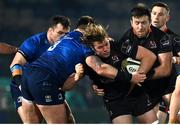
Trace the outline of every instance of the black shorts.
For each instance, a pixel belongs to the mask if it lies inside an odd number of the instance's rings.
[[[170,85],[168,81],[169,81],[169,78],[165,78],[161,79],[158,79],[144,82],[142,85],[143,89],[148,93],[150,97],[154,98],[159,97],[161,97],[166,94],[171,92],[173,90],[172,85]]]
[[[177,75],[177,72],[174,65],[172,67],[171,75],[168,77],[166,77],[154,80],[147,81],[143,83],[144,90],[150,95],[148,96],[154,97],[152,98],[156,97],[154,98],[158,97],[162,97],[162,96],[173,92],[175,88],[175,84]]]
[[[150,97],[145,94],[141,94],[140,96],[136,97],[128,97],[130,96],[124,97],[122,100],[121,98],[114,100],[109,101],[108,99],[104,99],[104,102],[107,110],[108,110],[111,121],[112,120],[117,117],[123,115],[127,115],[138,116],[143,114],[149,111],[154,108],[153,107],[152,104],[149,98]]]

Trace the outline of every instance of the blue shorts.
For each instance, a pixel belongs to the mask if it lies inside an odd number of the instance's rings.
[[[60,90],[59,91],[60,84],[61,83],[57,81],[57,79],[53,73],[48,70],[42,68],[32,67],[27,67],[24,71],[23,69],[22,84],[22,92],[23,98],[27,99],[27,100],[35,102],[36,104],[45,105],[52,105],[63,104],[64,102],[65,95],[64,91]]]
[[[10,89],[13,102],[14,102],[16,110],[21,106],[22,106],[22,93],[18,86],[17,87],[16,82],[15,84],[13,80],[10,85]]]

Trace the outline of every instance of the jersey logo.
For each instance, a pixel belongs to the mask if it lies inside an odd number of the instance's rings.
[[[45,102],[51,102],[52,100],[52,99],[51,95],[46,95],[45,98]]]
[[[113,55],[115,56],[112,56],[113,64],[119,61],[119,59],[117,55]]]
[[[121,51],[126,54],[129,55],[130,55],[130,54],[132,47],[130,44],[130,40],[128,39],[122,44],[121,49]]]
[[[166,34],[160,41],[161,45],[164,46],[169,46],[170,44],[169,38]]]
[[[178,37],[174,37],[174,39],[173,39],[176,43],[180,43],[180,38]]]
[[[58,94],[58,99],[61,100],[63,100],[63,97],[61,93]]]
[[[149,48],[153,49],[151,48],[157,48],[156,42],[154,41],[150,41],[149,44]]]
[[[48,50],[49,51],[51,51],[55,49],[57,45],[62,41],[60,40],[56,42],[55,43],[55,44],[49,47]]]

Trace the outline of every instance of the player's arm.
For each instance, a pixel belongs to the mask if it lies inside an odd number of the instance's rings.
[[[173,56],[172,61],[172,63],[176,64],[180,64],[180,52],[177,53],[178,56]]]
[[[86,59],[86,64],[91,68],[99,75],[107,78],[112,79],[116,81],[123,81],[130,82],[132,77],[132,74],[130,74],[126,71],[124,71],[124,70],[120,68],[118,69],[110,65],[103,62],[96,56],[90,55],[92,56],[88,56]]]
[[[148,73],[148,72],[152,67],[157,57],[156,56],[156,55],[149,50],[141,46],[138,46],[137,54],[136,55],[136,59],[140,60],[141,62],[139,69],[140,74],[141,73],[145,73],[144,74]]]
[[[108,64],[104,63],[96,56],[88,56],[86,59],[86,64],[95,71],[98,75],[103,76],[108,78],[113,79],[115,78],[118,72],[118,70],[112,66]]]
[[[15,85],[20,85],[21,83],[22,70],[22,66],[26,63],[26,59],[24,57],[21,53],[17,52],[10,66],[10,68],[12,75],[12,80],[17,84]]]
[[[0,43],[0,53],[3,54],[15,54],[17,52],[18,48],[14,46],[4,43]]]
[[[83,65],[79,63],[80,64],[76,64],[75,69],[76,72],[71,74],[65,82],[62,88],[62,90],[67,91],[72,89],[76,84],[84,75],[84,69]]]
[[[13,65],[18,64],[19,64],[23,66],[25,63],[26,65],[26,61],[27,62],[25,58],[21,53],[17,52],[10,66],[10,69]]]
[[[95,84],[92,84],[92,89],[95,94],[99,96],[104,96],[104,89],[98,88],[99,87]]]
[[[160,63],[160,65],[154,69],[155,72],[152,78],[155,79],[163,77],[166,77],[170,75],[172,67],[172,52],[168,52],[164,53],[158,54],[158,59]]]

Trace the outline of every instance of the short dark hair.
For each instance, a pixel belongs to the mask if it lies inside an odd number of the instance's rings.
[[[77,28],[82,28],[87,25],[91,23],[95,23],[95,20],[90,16],[81,16],[78,20],[77,24]]]
[[[68,17],[60,15],[56,15],[52,17],[51,16],[50,23],[49,27],[53,27],[57,25],[59,23],[63,25],[65,29],[69,29],[71,24],[70,19]]]
[[[162,2],[157,2],[153,4],[151,8],[152,10],[155,6],[165,8],[166,9],[168,13],[170,13],[170,9],[168,5],[166,3]]]
[[[144,16],[148,16],[149,20],[151,20],[151,16],[149,8],[146,6],[145,7],[145,3],[142,7],[142,5],[137,5],[131,9],[131,20],[133,16],[134,17],[139,17],[137,18]]]

